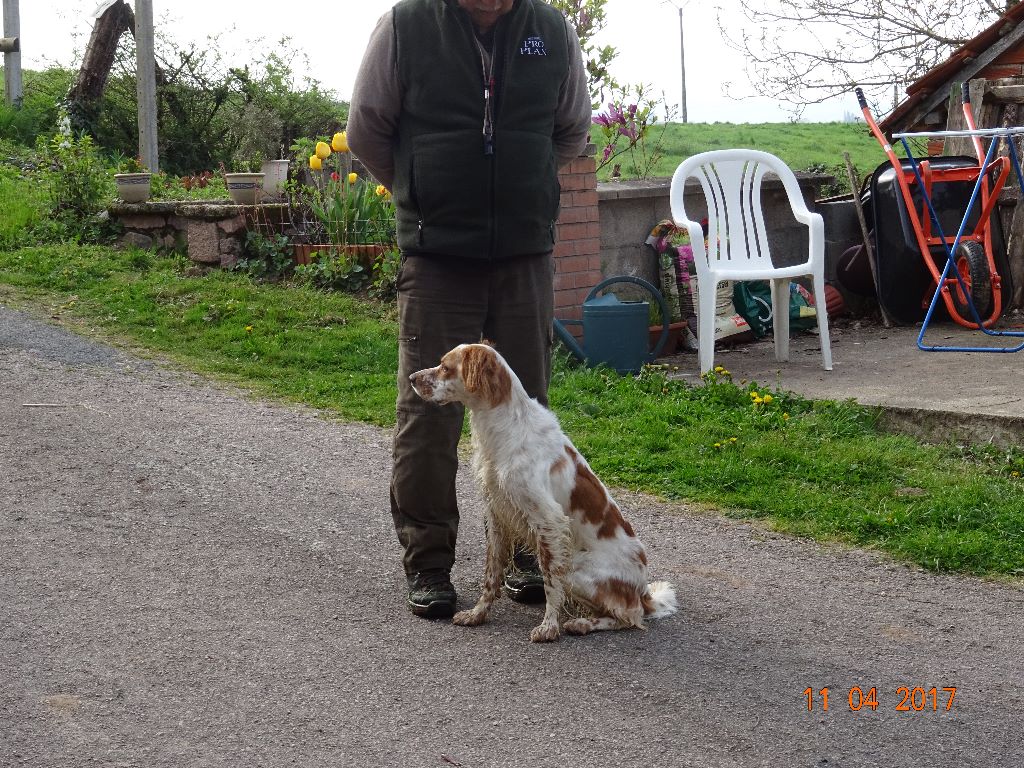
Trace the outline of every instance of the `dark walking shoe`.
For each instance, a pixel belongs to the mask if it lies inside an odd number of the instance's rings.
[[[450,580],[449,573],[441,569],[434,569],[413,574],[408,577],[409,589],[408,604],[412,613],[420,617],[432,619],[450,617],[455,613],[456,592]]]
[[[505,572],[504,587],[510,599],[520,603],[533,604],[545,602],[544,581],[535,557],[532,553],[520,550],[515,553],[512,566]]]

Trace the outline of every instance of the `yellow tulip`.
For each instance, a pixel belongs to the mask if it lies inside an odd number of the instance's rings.
[[[375,190],[376,195],[382,197],[387,195],[390,193],[384,185],[378,185]]]
[[[358,174],[354,172],[348,174],[348,182],[351,186],[351,184],[355,184],[358,178]]]
[[[349,145],[348,147],[346,132],[340,132],[333,135],[331,147],[334,151],[343,153],[349,151]]]
[[[331,153],[331,147],[325,142],[321,141],[316,143],[315,153],[318,158],[322,160],[328,158]]]
[[[322,170],[322,162],[321,158],[314,154],[310,156],[309,161],[309,165],[312,170]]]

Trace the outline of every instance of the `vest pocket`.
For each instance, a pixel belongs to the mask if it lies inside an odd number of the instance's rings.
[[[552,141],[550,137],[533,132],[504,129],[499,133],[495,159],[495,205],[500,239],[511,237],[519,241],[518,249],[522,253],[539,253],[552,249],[552,228],[558,216],[560,193]]]
[[[418,206],[424,234],[424,247],[430,247],[430,232],[438,228],[464,230],[486,229],[489,213],[490,159],[483,155],[483,139],[479,131],[462,130],[442,133],[423,134],[414,138],[412,146],[412,196]]]

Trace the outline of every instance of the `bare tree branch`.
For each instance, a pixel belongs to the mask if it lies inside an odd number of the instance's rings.
[[[729,85],[730,94],[738,98],[754,95],[769,96],[790,104],[797,116],[805,106],[851,92],[855,86],[861,86],[876,100],[890,95],[894,88],[901,94],[907,85],[938,64],[988,26],[1019,0],[735,0],[748,23],[736,31],[736,5],[731,2],[727,12],[719,9],[718,24],[726,43],[746,57],[748,82],[741,90]],[[745,30],[761,30],[753,34]]]

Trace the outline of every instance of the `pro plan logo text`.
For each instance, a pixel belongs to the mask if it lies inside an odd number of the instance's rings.
[[[547,56],[544,40],[539,36],[531,36],[524,40],[520,48],[520,55],[531,56]]]

